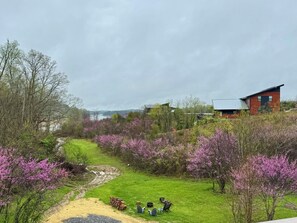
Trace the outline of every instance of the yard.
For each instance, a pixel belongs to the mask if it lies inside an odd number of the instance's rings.
[[[71,160],[71,151],[79,148],[79,150],[87,156],[89,165],[110,165],[116,167],[121,171],[121,175],[115,179],[99,187],[93,188],[86,192],[85,198],[97,198],[107,204],[109,203],[109,196],[119,197],[125,201],[128,207],[124,213],[133,216],[142,217],[148,220],[152,220],[160,222],[192,222],[232,222],[232,216],[230,203],[230,199],[227,194],[214,193],[212,190],[212,183],[206,180],[199,181],[188,179],[181,179],[163,176],[154,176],[134,170],[126,164],[122,163],[119,159],[103,154],[96,144],[89,141],[76,139],[70,141],[65,147],[66,153]],[[136,202],[141,201],[144,207],[148,201],[154,202],[155,207],[163,207],[159,200],[160,197],[164,197],[173,203],[171,211],[160,214],[156,217],[152,217],[146,212],[143,214],[136,214]],[[276,213],[276,219],[282,218],[293,217],[297,216],[297,211],[284,208],[284,204],[280,204]],[[297,197],[285,197],[285,202],[293,201],[297,203]],[[265,216],[261,216],[258,220],[265,220]]]

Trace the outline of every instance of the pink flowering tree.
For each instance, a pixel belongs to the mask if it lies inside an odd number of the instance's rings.
[[[265,207],[266,212],[267,220],[273,220],[276,208],[279,201],[284,195],[297,192],[297,166],[296,161],[290,163],[286,156],[280,155],[270,157],[259,155],[261,156],[255,156],[249,159],[248,161],[250,169],[250,175],[244,170],[246,164],[240,169],[232,173],[234,179],[233,183],[234,187],[240,194],[244,193],[248,190],[261,197]],[[251,183],[251,173],[253,176],[253,183]]]
[[[48,160],[43,160],[39,161],[35,159],[25,159],[24,157],[15,155],[13,150],[2,148],[0,148],[0,214],[3,214],[5,219],[0,219],[6,222],[10,222],[9,217],[14,216],[14,222],[32,222],[37,221],[45,210],[44,207],[44,200],[47,192],[54,189],[58,186],[62,179],[66,177],[67,173],[62,169],[58,168],[58,164],[48,162]]]
[[[199,141],[200,146],[190,155],[189,162],[187,168],[191,175],[198,178],[205,177],[213,178],[213,182],[217,182],[222,193],[225,191],[225,187],[226,183],[229,178],[232,169],[238,165],[239,161],[239,155],[237,147],[237,141],[234,135],[228,133],[221,130],[216,130],[215,134],[211,138],[201,137]]]
[[[260,180],[260,194],[262,198],[265,205],[267,220],[273,220],[278,201],[286,194],[293,192],[297,192],[297,168],[296,161],[290,163],[287,157],[283,156],[274,156],[270,158],[263,156],[258,156],[254,158],[254,165],[258,176]]]
[[[238,169],[232,171],[231,176],[233,180],[231,187],[231,191],[233,195],[232,204],[232,211],[234,219],[234,222],[240,222],[253,223],[253,218],[254,212],[258,209],[255,200],[259,193],[259,189],[258,187],[259,183],[259,179],[257,175],[257,172],[253,163],[253,159],[249,159]]]

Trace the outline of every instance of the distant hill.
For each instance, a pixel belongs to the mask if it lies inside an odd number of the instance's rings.
[[[133,112],[141,112],[144,110],[138,109],[128,109],[126,110],[107,110],[91,111],[87,111],[89,112],[91,117],[97,116],[110,117],[114,114],[120,114],[122,116],[126,116],[128,113]]]

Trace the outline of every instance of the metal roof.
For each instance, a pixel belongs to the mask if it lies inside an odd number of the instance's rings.
[[[282,85],[274,86],[269,88],[255,93],[244,97],[240,99],[242,99],[244,100],[250,97],[264,92],[277,90],[279,88],[284,86],[284,84],[280,84]]]
[[[213,103],[214,110],[247,110],[249,109],[247,105],[243,100],[239,99],[215,99],[212,101]]]

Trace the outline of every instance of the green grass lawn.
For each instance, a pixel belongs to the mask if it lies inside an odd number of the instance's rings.
[[[228,195],[224,195],[212,192],[212,184],[208,181],[197,181],[185,179],[180,179],[169,177],[160,177],[151,175],[136,171],[129,167],[118,159],[102,153],[95,143],[84,140],[71,140],[65,145],[65,150],[71,160],[71,150],[79,148],[82,152],[86,154],[90,165],[110,165],[119,168],[122,175],[100,187],[89,190],[86,194],[86,198],[97,198],[101,200],[105,203],[109,203],[109,197],[114,196],[119,197],[125,201],[128,206],[126,213],[133,216],[140,216],[149,220],[155,220],[161,222],[188,222],[193,223],[197,222],[202,223],[215,223],[232,222],[232,217],[230,205],[228,199]],[[156,208],[163,207],[159,200],[160,197],[170,200],[173,204],[170,212],[160,214],[156,217],[149,216],[147,212],[143,214],[136,214],[136,202],[139,201],[144,205],[149,201],[153,201]],[[292,217],[297,216],[297,212],[283,208],[278,208],[276,212],[276,218]],[[297,202],[296,196],[286,197],[287,200]]]

